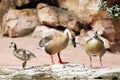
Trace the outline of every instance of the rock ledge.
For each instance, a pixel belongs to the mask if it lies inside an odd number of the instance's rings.
[[[1,67],[0,70],[0,80],[99,80],[97,79],[104,80],[120,80],[120,67],[108,68],[95,68],[93,69],[87,68],[86,69],[84,65],[76,63],[68,63],[70,64],[65,64],[61,65],[61,64],[50,65],[46,65],[36,66],[28,68],[25,70],[20,69],[16,68],[5,68]]]

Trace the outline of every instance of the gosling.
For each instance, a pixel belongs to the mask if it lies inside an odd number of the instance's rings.
[[[90,39],[86,42],[85,46],[86,50],[86,52],[89,56],[90,60],[90,67],[94,67],[92,65],[92,57],[90,56],[99,56],[100,58],[100,63],[102,68],[103,66],[102,61],[102,57],[105,53],[105,50],[104,43],[98,36],[97,31],[96,31],[94,36],[92,36],[94,37]]]
[[[33,58],[36,57],[33,53],[27,50],[23,49],[17,49],[17,45],[13,42],[11,42],[9,48],[12,48],[13,52],[13,55],[17,58],[23,61],[24,61],[22,65],[23,69],[25,69],[27,61],[28,61]]]

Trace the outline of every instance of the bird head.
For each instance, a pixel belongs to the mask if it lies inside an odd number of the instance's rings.
[[[94,37],[94,38],[98,38],[98,34],[96,30]]]
[[[13,42],[11,42],[9,48],[14,48],[15,51],[17,48],[16,44]]]

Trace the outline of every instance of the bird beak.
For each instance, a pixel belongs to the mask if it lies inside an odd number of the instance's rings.
[[[75,36],[72,40],[72,44],[75,48],[76,46],[76,41]]]

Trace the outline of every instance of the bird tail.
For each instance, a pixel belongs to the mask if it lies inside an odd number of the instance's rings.
[[[33,54],[31,54],[30,59],[35,58],[37,57]]]

